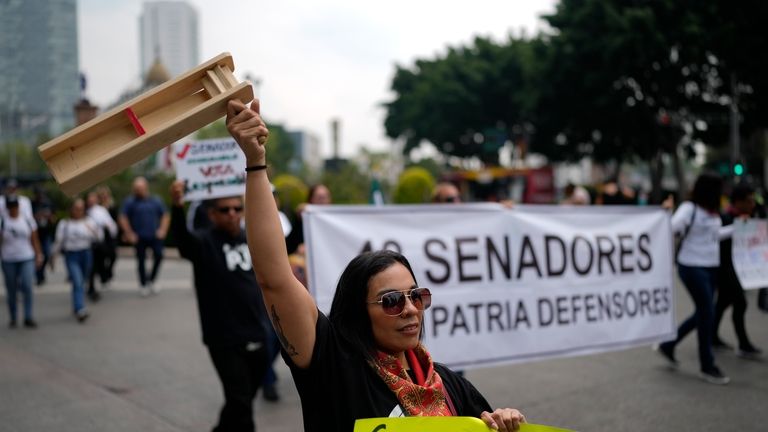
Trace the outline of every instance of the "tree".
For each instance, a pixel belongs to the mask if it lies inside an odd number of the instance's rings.
[[[503,45],[486,38],[476,38],[472,46],[464,48],[450,48],[444,57],[433,60],[417,60],[412,70],[398,66],[391,87],[396,96],[394,100],[384,104],[387,111],[385,125],[387,135],[393,139],[401,138],[405,140],[404,154],[407,155],[424,140],[431,142],[443,154],[464,157],[476,156],[491,164],[498,164],[498,149],[510,138],[514,126],[523,120],[528,96],[526,61],[530,58],[533,42],[510,38],[507,45]]]
[[[416,204],[429,202],[435,185],[435,180],[429,172],[423,168],[414,166],[407,169],[401,174],[394,191],[393,202],[400,204]]]
[[[537,102],[535,122],[537,128],[533,148],[555,159],[578,159],[587,155],[599,161],[621,161],[634,158],[648,161],[654,188],[652,195],[655,200],[659,200],[662,154],[669,153],[676,165],[680,185],[684,184],[678,144],[684,144],[683,154],[692,154],[694,125],[698,124],[705,94],[712,91],[713,69],[701,63],[701,46],[689,43],[701,31],[697,23],[672,0],[647,1],[593,0],[562,0],[553,15],[545,17],[554,30],[545,53],[539,85],[542,91]]]
[[[574,158],[589,155],[599,160],[619,160],[634,157],[649,161],[657,192],[661,175],[661,155],[667,153],[672,157],[682,186],[682,171],[680,158],[693,156],[692,144],[699,139],[711,146],[720,146],[728,141],[728,105],[737,89],[744,92],[739,102],[740,110],[745,113],[744,130],[749,134],[766,122],[768,62],[762,54],[768,46],[768,35],[763,29],[762,19],[768,10],[765,2],[749,1],[736,4],[719,0],[702,3],[691,0],[624,1],[614,0],[562,0],[554,14],[546,17],[554,31],[550,39],[539,86],[544,90],[537,104],[535,148],[547,154]]]
[[[342,166],[338,172],[330,170],[323,172],[320,182],[328,187],[332,194],[334,204],[364,204],[368,203],[369,188],[371,178],[368,174],[361,172],[355,164],[347,163]]]
[[[300,178],[286,174],[282,174],[276,176],[272,182],[276,189],[281,208],[289,211],[289,213],[293,214],[299,204],[306,202],[308,192],[308,188]]]
[[[17,175],[24,176],[37,176],[41,173],[47,173],[47,168],[36,148],[26,143],[19,141],[8,142],[0,146],[0,170],[3,174],[3,177],[12,173],[11,167],[14,162]]]

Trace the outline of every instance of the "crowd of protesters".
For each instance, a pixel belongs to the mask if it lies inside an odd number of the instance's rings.
[[[44,286],[60,255],[71,287],[71,314],[82,324],[91,315],[85,301],[98,302],[113,280],[118,244],[132,247],[136,256],[139,294],[144,298],[158,293],[166,236],[171,230],[182,257],[192,262],[203,337],[224,390],[225,400],[216,430],[252,428],[252,402],[260,388],[265,400],[278,401],[273,363],[280,352],[280,338],[272,326],[253,272],[245,236],[244,202],[240,196],[192,203],[184,213],[179,181],[174,184],[169,194],[172,212],[167,209],[163,198],[151,195],[146,178],[137,177],[122,205],[117,205],[108,187],[101,186],[76,199],[67,210],[55,208],[41,187],[32,187],[32,200],[19,192],[17,181],[9,179],[0,198],[0,248],[10,327],[38,328],[34,313],[34,285]],[[730,235],[735,218],[765,217],[765,207],[756,204],[756,191],[742,182],[724,190],[722,178],[706,173],[699,177],[689,197],[676,204],[671,198],[661,204],[671,212],[673,230],[681,247],[675,257],[680,279],[694,302],[694,313],[680,324],[676,338],[655,348],[672,367],[678,365],[674,347],[687,335],[696,329],[702,378],[714,384],[726,384],[730,380],[715,364],[715,351],[733,349],[740,358],[762,359],[762,351],[750,341],[744,319],[748,303],[732,263]],[[332,192],[325,184],[311,186],[308,195],[289,217],[278,210],[290,269],[298,282],[308,289],[302,214],[305,204],[324,205],[332,204]],[[560,205],[647,205],[647,195],[611,179],[594,188],[568,183],[562,190]],[[459,184],[446,181],[437,183],[431,195],[432,204],[459,204],[472,201],[470,193]],[[719,325],[729,306],[737,339],[735,346],[720,337]],[[765,288],[758,295],[758,308],[768,313]],[[217,289],[219,281],[231,278],[230,293]],[[274,185],[270,186],[279,209],[280,203]],[[147,251],[151,252],[152,266],[146,268]],[[500,200],[510,209],[515,202]]]

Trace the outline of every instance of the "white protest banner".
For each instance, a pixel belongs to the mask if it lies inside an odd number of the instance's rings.
[[[394,249],[408,257],[419,285],[432,289],[432,307],[425,314],[425,341],[434,357],[452,367],[467,368],[605,351],[643,345],[671,338],[675,335],[672,242],[668,214],[658,208],[519,206],[512,210],[493,204],[382,206],[310,206],[304,216],[310,288],[321,310],[328,312],[340,274],[353,257],[365,250]]]
[[[233,138],[180,141],[173,145],[173,156],[176,168],[176,178],[185,183],[184,201],[202,200],[222,197],[243,195],[245,191],[245,170],[246,163],[244,155]]]
[[[734,230],[732,240],[732,255],[733,265],[743,289],[754,289],[768,287],[768,222],[764,220],[751,219],[744,221],[737,219],[734,223]]]

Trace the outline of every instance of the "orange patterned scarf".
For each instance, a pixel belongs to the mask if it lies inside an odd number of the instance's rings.
[[[451,414],[441,378],[434,370],[431,357],[420,343],[416,349],[408,353],[411,362],[416,361],[411,367],[418,377],[422,370],[427,372],[423,375],[424,383],[420,384],[412,382],[408,374],[395,356],[378,352],[375,361],[368,361],[371,366],[395,394],[406,415],[411,416],[450,416]]]

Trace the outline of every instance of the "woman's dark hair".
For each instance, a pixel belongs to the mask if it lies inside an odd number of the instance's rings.
[[[310,187],[307,194],[306,202],[308,203],[312,203],[315,194],[320,187],[324,187],[326,188],[328,187],[321,183],[318,183],[311,186]]]
[[[715,212],[719,211],[720,207],[720,203],[723,181],[719,175],[709,172],[705,172],[698,176],[695,182],[691,195],[691,201],[696,204],[710,211]]]
[[[399,253],[387,250],[366,252],[359,255],[350,262],[340,277],[332,303],[329,315],[329,319],[344,340],[367,359],[372,359],[377,349],[374,340],[371,322],[368,312],[367,303],[369,281],[377,274],[398,263],[406,267],[416,282],[417,280],[407,259]]]
[[[750,184],[742,182],[735,185],[732,189],[730,197],[731,202],[741,201],[747,199],[751,195],[755,193],[755,190]]]

